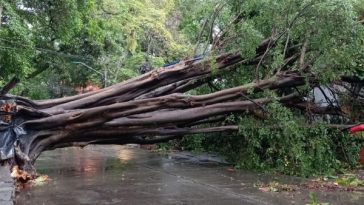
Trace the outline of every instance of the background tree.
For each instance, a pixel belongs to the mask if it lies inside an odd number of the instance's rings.
[[[2,85],[14,76],[22,79],[14,93],[25,95],[38,99],[74,94],[73,88],[93,82],[103,86],[105,83],[109,85],[139,75],[138,69],[145,59],[149,59],[154,68],[163,65],[168,59],[172,60],[186,52],[188,47],[188,42],[184,42],[177,34],[172,35],[172,29],[167,27],[166,21],[174,5],[174,1],[137,1],[133,0],[127,1],[75,1],[71,0],[59,1],[32,1],[6,1],[2,3],[3,12],[2,16],[8,19],[1,28],[1,42],[2,50],[0,54],[2,74],[1,79]],[[42,89],[42,93],[34,92]]]

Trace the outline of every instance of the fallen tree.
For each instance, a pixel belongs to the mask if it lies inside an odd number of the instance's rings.
[[[264,105],[274,101],[278,101],[288,107],[306,112],[325,114],[345,115],[340,106],[331,104],[325,107],[320,107],[306,99],[307,93],[296,92],[298,86],[319,86],[314,74],[306,69],[297,70],[289,69],[281,69],[269,78],[256,80],[248,84],[218,91],[203,95],[191,95],[185,93],[205,83],[207,78],[211,77],[213,68],[218,70],[227,69],[239,64],[252,65],[259,63],[270,43],[269,39],[262,42],[256,51],[256,57],[252,60],[247,60],[237,53],[230,53],[221,55],[213,59],[205,59],[194,61],[184,61],[169,67],[156,69],[132,79],[100,90],[74,96],[48,100],[34,101],[18,96],[14,96],[5,94],[17,83],[15,79],[2,89],[0,98],[2,122],[0,131],[1,139],[1,161],[34,173],[33,165],[38,156],[44,151],[62,147],[77,146],[81,147],[91,144],[125,144],[130,143],[147,144],[163,142],[190,134],[232,131],[238,131],[239,127],[235,125],[223,125],[218,123],[224,120],[226,115],[232,113],[241,113],[255,115],[257,110],[264,110]],[[276,97],[251,97],[258,93],[270,90],[276,93]],[[362,82],[355,78],[343,77],[341,81],[334,81],[346,84]],[[286,66],[300,59],[295,53],[286,58]],[[334,127],[345,128],[346,126],[331,125]]]

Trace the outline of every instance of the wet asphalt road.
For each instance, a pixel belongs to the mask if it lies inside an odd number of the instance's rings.
[[[164,155],[136,148],[129,148],[125,146],[91,146],[84,149],[74,148],[67,148],[44,153],[38,160],[36,166],[38,172],[49,175],[51,179],[48,183],[23,190],[16,195],[16,204],[41,204],[49,205],[58,204],[72,205],[83,204],[146,204],[150,205],[171,204],[195,204],[201,205],[244,204],[248,205],[275,204],[304,204],[309,203],[308,190],[299,190],[295,192],[263,192],[253,185],[259,182],[265,182],[278,181],[282,183],[295,184],[301,183],[303,179],[291,177],[266,175],[242,171],[232,172],[228,170],[228,166],[217,162],[218,158],[207,156],[197,156],[186,153],[173,153]],[[338,192],[324,192],[318,194],[319,201],[334,204],[363,204],[364,198],[364,193]]]

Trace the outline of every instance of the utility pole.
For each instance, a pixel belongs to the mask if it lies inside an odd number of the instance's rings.
[[[105,67],[103,77],[103,84],[104,88],[107,87],[107,71]]]
[[[2,24],[2,15],[3,7],[0,3],[0,28]]]

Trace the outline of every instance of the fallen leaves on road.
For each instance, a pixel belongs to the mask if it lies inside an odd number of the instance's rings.
[[[48,175],[41,175],[39,176],[35,179],[32,181],[34,187],[35,186],[41,186],[47,183],[50,179]]]
[[[49,177],[46,175],[42,175],[34,176],[30,174],[23,170],[19,169],[19,167],[17,166],[12,167],[11,176],[16,182],[16,189],[19,190],[32,187],[35,186],[39,186],[43,185],[47,182],[49,181]]]
[[[339,177],[335,177],[335,179],[319,178],[311,180],[303,185],[309,189],[319,189],[329,191],[355,191],[364,192],[364,180],[359,179],[359,178],[354,175],[350,174],[349,174],[344,175]]]
[[[256,182],[255,187],[258,187],[258,189],[264,192],[293,192],[298,190],[300,188],[296,185],[281,184],[278,182],[274,181],[267,184],[261,183],[257,183]]]
[[[233,167],[229,167],[228,166],[227,171],[232,172],[236,172],[236,169]]]
[[[25,171],[21,170],[18,166],[14,166],[11,171],[11,177],[17,181],[22,182],[26,182],[32,179],[33,177]]]

